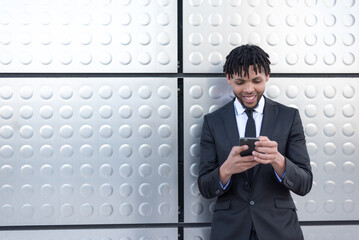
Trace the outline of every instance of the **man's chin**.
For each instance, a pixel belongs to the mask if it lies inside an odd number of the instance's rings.
[[[240,100],[240,104],[241,103],[243,107],[248,108],[254,108],[258,105],[258,101],[250,102],[246,102],[242,100]]]

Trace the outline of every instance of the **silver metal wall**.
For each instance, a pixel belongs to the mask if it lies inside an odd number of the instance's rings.
[[[359,232],[358,134],[359,42],[359,0],[285,0],[185,0],[181,1],[161,0],[57,0],[0,0],[0,240],[24,239],[87,240],[208,239],[214,200],[205,200],[200,196],[196,182],[198,174],[199,142],[203,115],[217,109],[232,98],[232,92],[221,73],[226,54],[235,46],[248,43],[258,44],[270,53],[273,75],[267,85],[266,96],[299,109],[303,122],[314,175],[313,190],[305,197],[294,197],[306,240],[319,239],[355,239]]]

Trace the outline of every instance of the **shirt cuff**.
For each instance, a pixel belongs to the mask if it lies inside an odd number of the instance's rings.
[[[285,176],[286,172],[285,170],[281,178],[280,176],[279,176],[275,170],[274,171],[274,172],[277,178],[280,183],[282,182]]]
[[[229,180],[225,186],[222,186],[224,185],[220,182],[222,181],[219,181],[220,185],[223,190],[226,190],[231,180],[230,178]]]

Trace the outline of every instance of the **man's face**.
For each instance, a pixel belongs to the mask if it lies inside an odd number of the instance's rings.
[[[252,108],[256,107],[265,90],[265,85],[269,78],[269,75],[265,75],[263,68],[260,74],[258,70],[256,74],[251,65],[249,68],[249,74],[243,77],[244,73],[243,71],[241,76],[237,75],[233,75],[231,79],[228,74],[227,77],[228,84],[232,86],[233,91],[235,95],[242,105],[246,108]]]

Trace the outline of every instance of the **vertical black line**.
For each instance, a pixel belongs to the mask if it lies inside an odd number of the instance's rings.
[[[178,109],[178,224],[178,240],[184,240],[183,229],[181,225],[184,221],[184,164],[183,160],[184,156],[184,143],[183,138],[184,134],[183,125],[184,115],[183,102],[184,104],[183,95],[183,78],[178,78],[178,101],[177,105]],[[178,68],[177,70],[179,75],[183,74],[183,0],[178,0],[177,3],[177,40]]]
[[[178,73],[183,73],[183,4],[182,0],[178,0],[177,3],[177,13],[178,17],[177,28],[177,38],[178,42],[177,45],[178,63]]]
[[[178,109],[178,221],[179,225],[178,230],[179,234],[178,237],[179,240],[183,240],[183,229],[180,225],[184,222],[184,141],[183,137],[184,135],[183,122],[184,114],[183,105],[184,101],[183,96],[183,78],[178,78],[178,105],[177,103]]]

